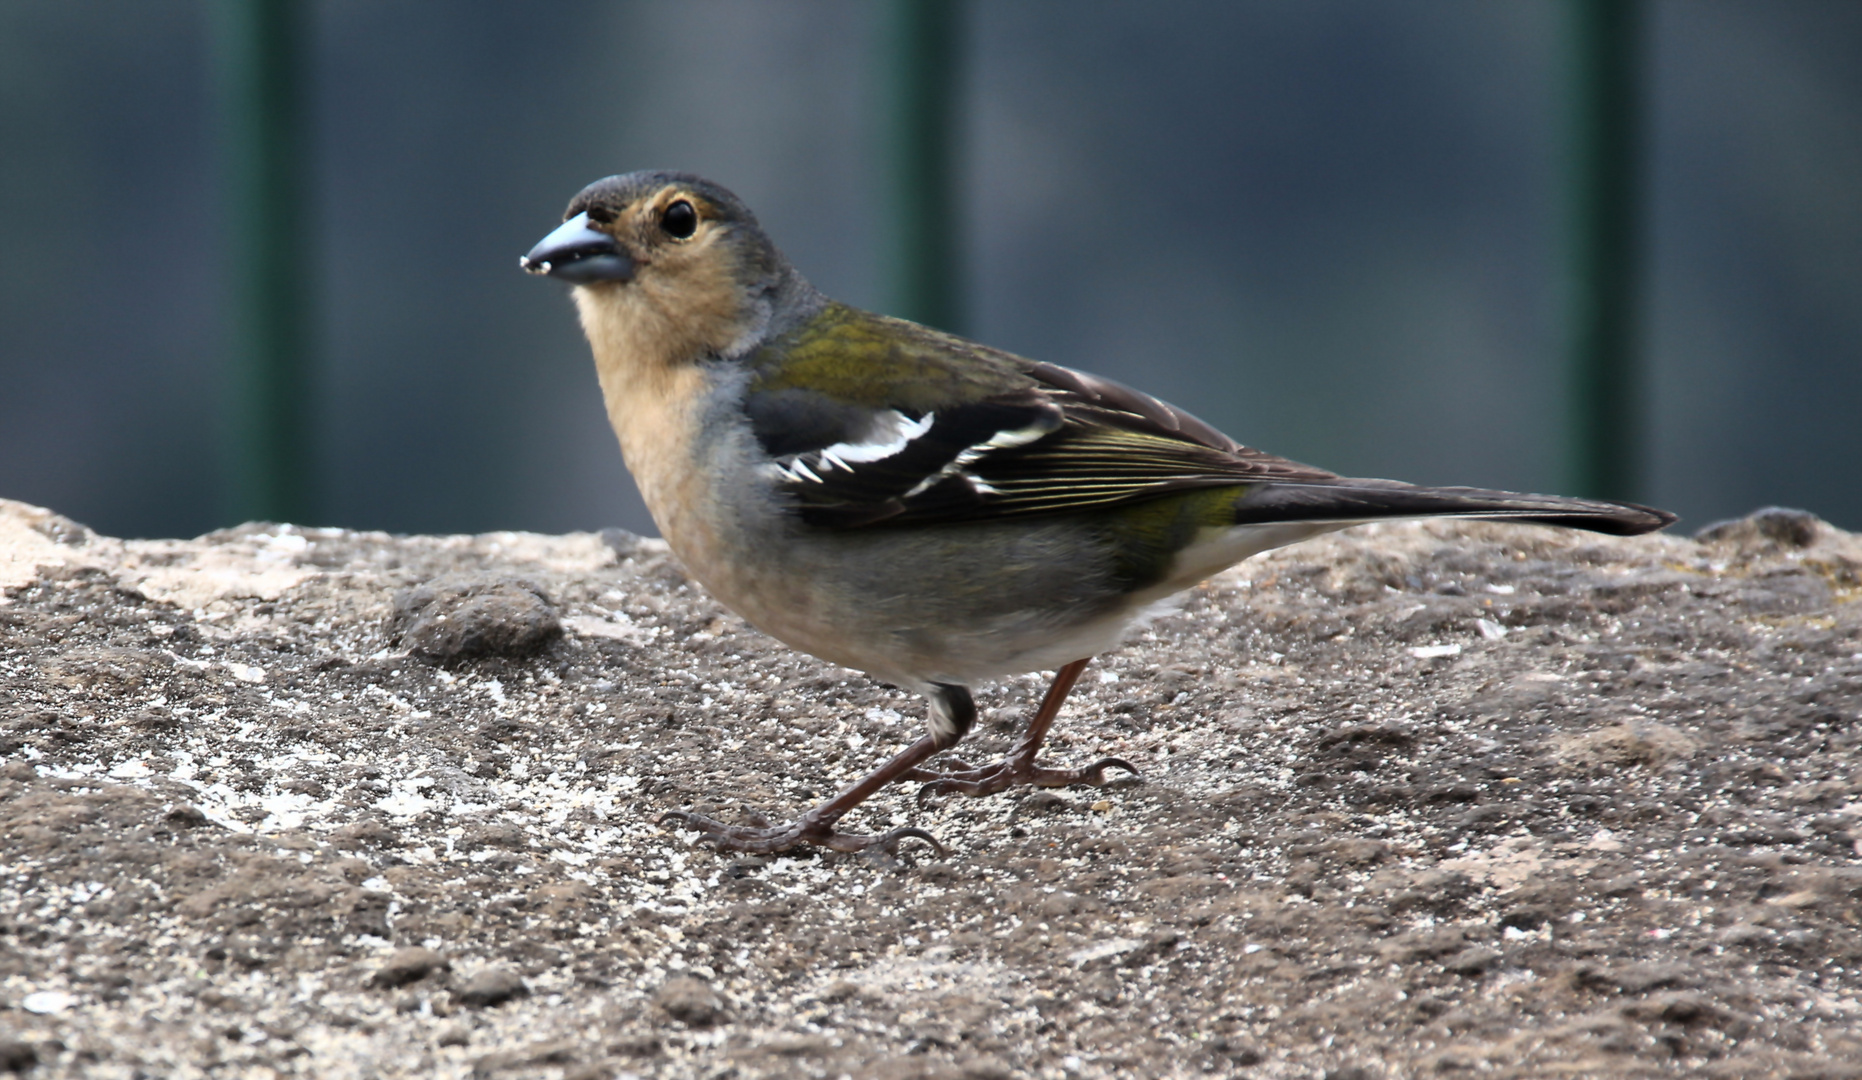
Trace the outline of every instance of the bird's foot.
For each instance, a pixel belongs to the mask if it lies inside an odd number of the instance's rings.
[[[915,839],[928,843],[940,857],[949,853],[936,838],[924,830],[912,827],[896,828],[878,835],[863,835],[837,832],[830,821],[823,821],[808,813],[786,825],[766,827],[732,826],[708,817],[684,811],[670,811],[660,817],[657,823],[701,833],[700,842],[710,844],[722,851],[756,854],[776,854],[806,843],[845,853],[854,853],[876,847],[895,856],[902,840]]]
[[[990,766],[976,767],[956,759],[950,759],[951,770],[945,771],[914,769],[903,775],[902,779],[923,781],[916,798],[922,804],[939,795],[953,793],[976,797],[994,794],[1013,786],[1061,787],[1074,786],[1101,786],[1107,783],[1106,770],[1113,768],[1122,769],[1136,776],[1137,768],[1123,759],[1108,757],[1081,768],[1059,769],[1036,766],[1031,758],[1010,757]]]

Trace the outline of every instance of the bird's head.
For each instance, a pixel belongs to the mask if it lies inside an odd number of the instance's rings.
[[[753,214],[730,190],[693,175],[669,172],[637,172],[599,180],[578,192],[565,211],[564,222],[519,261],[525,271],[570,282],[584,325],[599,356],[607,346],[641,353],[640,358],[675,363],[709,355],[739,356],[765,338],[785,303],[810,291],[759,227]]]

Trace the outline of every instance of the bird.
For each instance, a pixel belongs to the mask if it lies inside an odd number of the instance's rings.
[[[933,834],[912,825],[869,834],[841,830],[842,818],[894,781],[920,782],[919,796],[990,795],[1018,786],[1100,785],[1135,766],[1116,757],[1069,769],[1038,764],[1037,755],[1063,701],[1089,662],[1167,598],[1257,553],[1367,521],[1436,517],[1523,522],[1631,536],[1664,528],[1675,515],[1629,503],[1345,477],[1244,446],[1183,410],[1116,382],[833,301],[811,285],[780,251],[742,200],[721,185],[686,172],[638,171],[594,181],[570,200],[561,223],[519,260],[522,270],[568,283],[624,460],[664,540],[702,587],[754,627],[794,648],[926,698],[926,733],[859,780],[786,823],[735,825],[680,809],[659,818],[728,853],[775,854],[806,844],[841,852],[897,851],[909,839],[948,854]],[[973,685],[1042,670],[1056,672],[1040,704],[1002,762],[931,769],[928,762],[961,741],[976,720]]]

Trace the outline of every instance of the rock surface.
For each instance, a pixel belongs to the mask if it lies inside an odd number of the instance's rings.
[[[0,502],[0,1069],[38,1076],[613,1077],[1589,1076],[1862,1076],[1862,541],[1810,519],[1773,516],[1715,529],[1709,542],[1448,523],[1370,527],[1259,558],[1205,585],[1087,673],[1049,746],[1056,761],[1119,755],[1144,769],[1139,782],[916,805],[909,785],[881,794],[848,823],[860,829],[918,824],[954,848],[953,855],[726,857],[652,824],[661,811],[686,807],[736,820],[792,814],[830,793],[920,732],[921,702],[763,639],[689,583],[661,543],[621,535],[414,537],[252,525],[188,541],[114,541],[35,507]],[[1001,752],[1042,687],[1033,676],[982,689],[971,760]],[[470,610],[470,633],[421,636],[429,659],[410,651],[405,632],[436,601]]]

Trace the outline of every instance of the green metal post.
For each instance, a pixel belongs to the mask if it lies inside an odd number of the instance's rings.
[[[1569,0],[1571,24],[1571,203],[1569,290],[1571,398],[1570,453],[1573,490],[1590,497],[1634,499],[1639,491],[1642,409],[1638,335],[1641,218],[1639,192],[1642,88],[1638,77],[1642,14],[1640,0]]]
[[[962,0],[888,0],[884,56],[889,104],[885,130],[888,200],[888,310],[898,316],[957,333],[962,327],[958,198],[959,138],[958,100],[962,21]]]
[[[311,382],[313,286],[308,249],[311,229],[306,79],[307,5],[303,0],[210,0],[215,53],[229,317],[223,504],[231,520],[309,521],[311,514]]]

